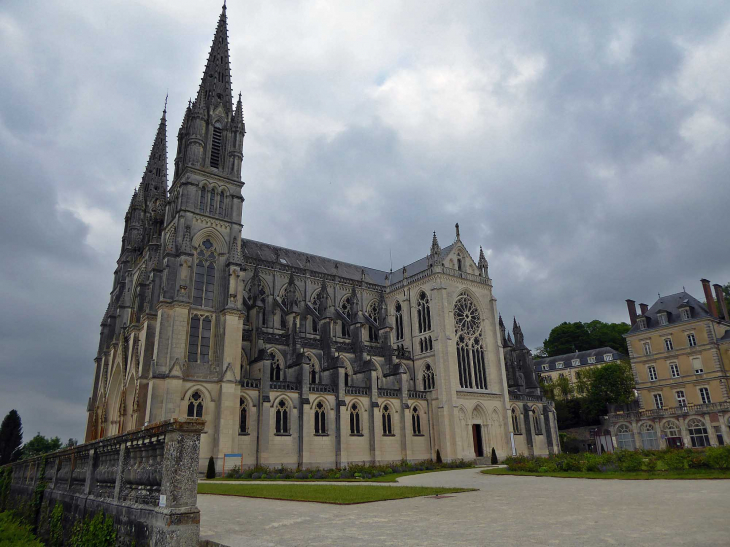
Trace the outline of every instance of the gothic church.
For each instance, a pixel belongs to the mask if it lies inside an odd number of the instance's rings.
[[[93,388],[88,407],[86,441],[129,431],[149,423],[175,418],[198,417],[206,420],[200,451],[201,471],[213,455],[219,473],[227,455],[245,466],[332,467],[353,463],[432,459],[488,459],[493,447],[500,459],[512,454],[545,455],[559,451],[555,410],[541,394],[518,323],[508,335],[498,312],[483,251],[475,262],[461,239],[457,223],[455,241],[442,249],[434,232],[428,254],[398,271],[386,272],[242,238],[242,153],[245,130],[241,94],[234,108],[230,73],[226,10],[224,5],[197,96],[186,108],[178,134],[172,183],[167,189],[166,109],[160,121],[145,172],[129,206],[109,304],[102,321]]]

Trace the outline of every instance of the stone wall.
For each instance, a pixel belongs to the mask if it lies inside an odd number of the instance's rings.
[[[46,539],[49,532],[48,516],[58,502],[62,504],[64,537],[68,538],[75,522],[102,512],[113,517],[120,544],[164,546],[169,545],[198,547],[200,518],[197,506],[197,475],[201,433],[206,423],[201,418],[160,422],[127,433],[10,464],[12,475],[9,495],[5,502],[7,508],[26,508],[25,513],[35,520],[39,536]]]

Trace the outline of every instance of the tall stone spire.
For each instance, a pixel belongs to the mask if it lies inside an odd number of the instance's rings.
[[[233,105],[230,68],[226,8],[224,3],[220,16],[206,66],[195,103],[198,108],[203,108],[202,101],[207,105],[214,105],[221,103],[226,112],[232,113]]]
[[[139,193],[143,196],[147,206],[156,198],[167,198],[167,158],[166,135],[166,111],[167,97],[165,98],[165,104],[148,160],[140,185],[140,189]]]
[[[432,243],[429,256],[429,265],[431,266],[438,265],[440,262],[441,248],[438,241],[435,230],[433,233]],[[405,272],[404,275],[405,278]]]

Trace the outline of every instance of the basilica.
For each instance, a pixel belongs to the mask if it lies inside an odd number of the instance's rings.
[[[396,271],[384,271],[242,238],[243,184],[241,176],[245,127],[241,94],[234,106],[231,83],[226,10],[223,6],[198,93],[185,110],[177,138],[172,181],[168,188],[166,131],[167,111],[163,112],[142,180],[129,205],[110,300],[102,321],[92,394],[89,400],[86,441],[123,433],[150,423],[176,418],[199,417],[207,421],[201,439],[200,470],[212,455],[219,473],[225,464],[331,468],[350,464],[410,460],[488,460],[493,448],[500,460],[512,454],[545,455],[559,452],[555,410],[540,391],[520,325],[514,320],[510,334],[499,315],[484,252],[475,261],[462,240],[457,223],[453,241],[442,248],[435,233],[424,238],[424,256]]]

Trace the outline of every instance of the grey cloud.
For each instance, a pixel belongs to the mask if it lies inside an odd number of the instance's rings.
[[[307,3],[232,5],[228,8],[234,90],[242,90],[248,132],[244,146],[244,236],[379,268],[399,267],[427,253],[433,229],[444,246],[453,240],[456,221],[472,254],[485,246],[500,312],[518,316],[531,346],[538,346],[551,327],[564,320],[625,320],[625,298],[650,301],[656,294],[686,289],[700,297],[699,277],[729,282],[728,244],[722,236],[730,191],[726,182],[730,94],[721,86],[710,89],[715,59],[727,58],[730,7],[723,3],[589,3],[578,1],[528,5],[509,2],[332,4],[319,11]],[[186,99],[196,91],[218,14],[219,3],[160,2],[144,5],[13,1],[0,5],[0,235],[0,304],[5,312],[0,319],[0,414],[17,405],[30,434],[82,437],[98,329],[110,288],[124,212],[144,166],[168,88],[168,147],[171,159]]]

